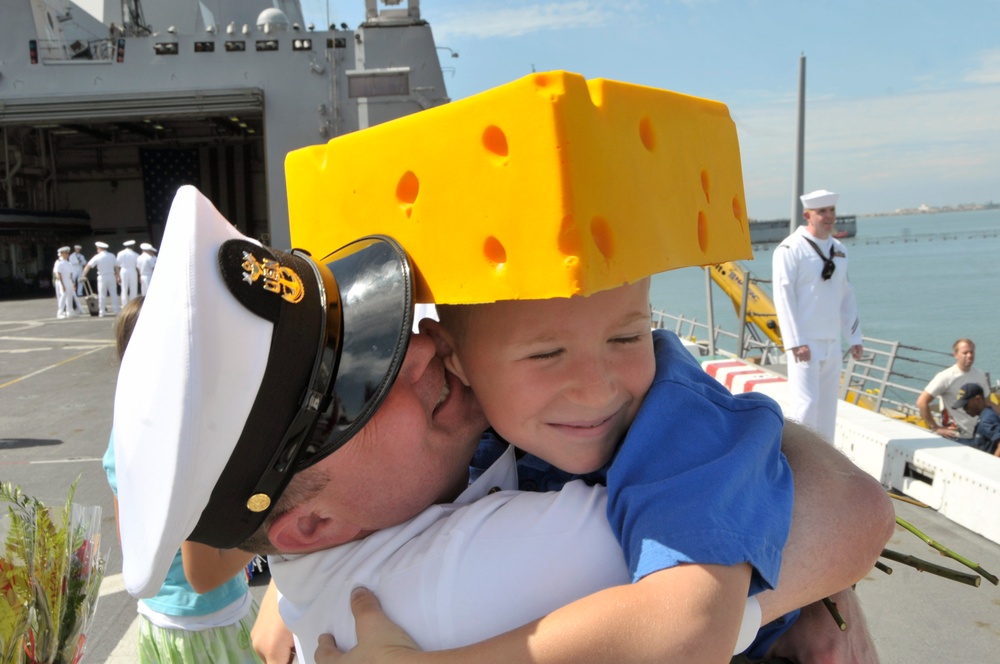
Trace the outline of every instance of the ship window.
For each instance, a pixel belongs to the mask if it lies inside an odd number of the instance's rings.
[[[178,44],[175,42],[165,42],[163,43],[154,43],[154,52],[158,55],[178,55]]]
[[[276,40],[256,40],[256,51],[277,51],[279,47],[279,42]]]
[[[228,52],[234,52],[239,51],[241,52],[246,50],[246,45],[245,41],[225,41],[225,50]]]
[[[210,41],[203,42],[194,42],[194,52],[214,52],[215,43]]]
[[[389,96],[404,96],[409,94],[408,70],[402,71],[378,72],[370,72],[348,75],[348,93],[350,98]]]

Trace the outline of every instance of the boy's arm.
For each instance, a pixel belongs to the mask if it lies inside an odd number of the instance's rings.
[[[374,595],[369,592],[354,593],[351,604],[358,624],[359,645],[348,653],[340,653],[328,643],[316,650],[316,664],[388,661],[396,662],[487,663],[507,664],[512,661],[529,661],[535,664],[620,661],[639,662],[729,662],[737,639],[750,577],[749,565],[730,567],[710,565],[683,565],[651,574],[634,584],[614,587],[583,598],[525,626],[477,644],[445,651],[421,652],[407,635],[385,618]]]
[[[534,661],[561,661],[561,657],[607,660],[632,661],[655,647],[699,649],[723,640],[716,631],[705,636],[698,611],[717,601],[719,606],[742,606],[747,581],[741,582],[737,600],[724,600],[733,590],[722,575],[711,578],[697,575],[698,570],[712,570],[711,566],[685,565],[652,574],[637,583],[597,592],[524,627],[469,648],[437,653],[415,653],[413,643],[378,610],[378,603],[366,593],[352,603],[358,617],[359,649],[348,655],[332,652],[329,647],[317,650],[317,662],[400,661],[417,656],[436,661],[466,661],[470,658],[530,658]],[[881,486],[817,436],[798,424],[786,423],[782,444],[792,470],[796,492],[791,530],[783,558],[778,590],[758,594],[766,622],[801,606],[813,603],[864,578],[893,530],[893,511]],[[847,661],[829,649],[848,652],[850,643],[867,642],[868,635],[862,624],[839,636],[794,628],[787,633],[801,646],[810,643],[836,657],[831,661]],[[566,649],[576,644],[581,652],[569,653]],[[669,588],[658,583],[670,579]]]
[[[220,549],[196,542],[184,541],[181,546],[183,567],[188,582],[197,593],[205,593],[217,588],[232,579],[238,573],[242,573],[255,555],[238,549]]]
[[[777,589],[758,594],[765,622],[849,587],[864,577],[871,570],[895,528],[895,514],[888,495],[878,481],[865,473],[811,430],[793,422],[786,422],[782,435],[782,449],[792,470],[795,496],[791,530],[784,550]]]

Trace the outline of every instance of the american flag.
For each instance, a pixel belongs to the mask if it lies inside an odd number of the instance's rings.
[[[178,188],[186,184],[200,186],[200,162],[198,149],[141,149],[140,155],[147,223],[150,235],[157,242],[162,231],[172,202]]]

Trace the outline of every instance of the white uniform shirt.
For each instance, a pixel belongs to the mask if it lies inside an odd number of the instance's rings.
[[[123,272],[128,271],[135,272],[139,255],[130,248],[125,248],[117,254],[117,264]]]
[[[847,278],[847,253],[844,245],[832,237],[822,240],[813,237],[802,225],[774,250],[772,273],[774,302],[785,350],[807,344],[811,340],[834,340],[847,339],[849,345],[862,344],[862,335],[853,288]],[[821,278],[824,262],[809,244],[807,238],[815,242],[826,257],[833,246],[835,270],[829,281]]]
[[[150,254],[142,253],[137,259],[136,263],[140,276],[144,276],[148,277],[152,275],[156,260],[156,257]]]
[[[357,644],[353,617],[350,610],[350,590],[361,585],[374,590],[388,616],[398,624],[424,649],[436,650],[474,643],[523,625],[577,599],[614,585],[627,585],[631,580],[619,545],[606,520],[606,489],[602,486],[589,487],[580,481],[570,482],[561,492],[537,493],[505,490],[485,496],[493,486],[509,490],[517,485],[513,448],[509,450],[462,494],[456,503],[432,506],[410,521],[333,549],[302,555],[269,557],[270,569],[278,589],[280,614],[295,636],[299,662],[312,662],[318,636],[330,632],[342,650]],[[759,604],[749,599],[736,653],[749,646],[760,623]]]
[[[106,250],[97,253],[88,261],[87,265],[91,268],[96,268],[99,276],[113,276],[117,262],[115,255]]]
[[[74,271],[82,271],[83,267],[87,264],[87,260],[84,255],[80,252],[72,252],[69,257],[69,261],[71,265],[74,269]]]
[[[56,281],[62,284],[65,289],[72,290],[73,284],[72,278],[73,268],[69,261],[65,259],[59,258],[54,265],[54,270],[53,270]]]
[[[941,408],[947,408],[950,415],[965,437],[971,437],[975,428],[978,418],[969,416],[963,409],[957,409],[950,407],[958,398],[958,392],[965,383],[978,383],[984,390],[984,394],[990,394],[989,383],[985,374],[975,367],[971,367],[967,372],[963,372],[956,364],[938,373],[925,387],[925,391],[933,397],[941,397]]]

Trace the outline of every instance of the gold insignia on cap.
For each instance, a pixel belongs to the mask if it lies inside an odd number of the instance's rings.
[[[246,505],[251,512],[258,513],[264,511],[270,506],[271,500],[269,496],[262,493],[252,495]]]
[[[278,294],[285,300],[291,303],[298,303],[304,298],[304,285],[298,274],[290,268],[282,266],[276,261],[266,258],[262,261],[258,261],[251,252],[243,252],[244,261],[241,266],[245,272],[244,281],[251,284],[263,277],[263,286],[265,290]]]

